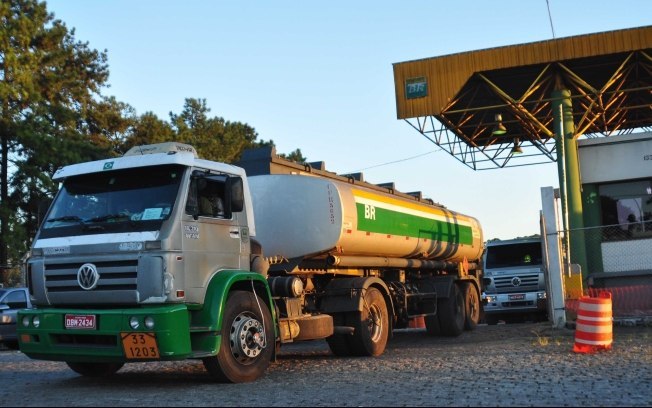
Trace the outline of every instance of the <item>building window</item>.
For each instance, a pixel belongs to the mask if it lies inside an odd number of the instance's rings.
[[[601,204],[602,224],[611,228],[605,229],[605,240],[616,240],[652,237],[652,178],[644,180],[605,184],[599,186]]]

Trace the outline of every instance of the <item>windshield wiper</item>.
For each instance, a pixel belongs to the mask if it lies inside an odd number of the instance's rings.
[[[83,220],[79,217],[75,215],[68,215],[64,216],[47,219],[46,222],[71,221],[82,223],[83,223]]]
[[[103,222],[112,220],[116,220],[125,219],[125,218],[130,219],[130,215],[128,215],[123,213],[120,213],[116,214],[109,214],[92,218],[86,220],[86,222]]]

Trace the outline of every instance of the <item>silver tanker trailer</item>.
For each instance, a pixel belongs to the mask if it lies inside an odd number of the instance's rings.
[[[201,359],[208,372],[218,381],[243,382],[258,379],[276,355],[277,347],[293,341],[324,339],[337,356],[377,356],[382,354],[394,329],[406,328],[414,318],[424,318],[427,334],[453,336],[474,328],[481,316],[480,290],[483,238],[479,222],[415,194],[397,193],[392,185],[373,185],[354,175],[342,176],[326,171],[322,163],[300,164],[279,158],[272,149],[246,150],[237,166],[199,159],[193,147],[177,143],[133,147],[125,156],[68,166],[56,172],[55,179],[62,184],[34,240],[24,269],[34,309],[20,311],[18,332],[21,351],[31,358],[65,361],[72,370],[86,376],[105,376],[117,372],[125,363],[162,360]]]
[[[478,325],[482,313],[480,260],[484,247],[481,227],[476,219],[453,211],[422,197],[420,192],[405,194],[395,191],[393,184],[377,185],[364,182],[361,174],[340,176],[325,170],[323,162],[302,165],[278,157],[272,147],[245,151],[238,165],[247,170],[257,228],[256,238],[270,264],[268,279],[278,308],[282,337],[297,339],[325,338],[336,355],[381,355],[394,329],[407,328],[411,319],[424,316],[427,333],[434,335],[456,336]]]

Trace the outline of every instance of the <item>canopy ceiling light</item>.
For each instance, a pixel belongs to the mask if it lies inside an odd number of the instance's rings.
[[[511,154],[522,154],[523,152],[520,146],[520,143],[519,138],[514,138],[514,146],[511,151]]]
[[[502,115],[500,114],[496,114],[495,116],[495,120],[497,123],[493,131],[492,130],[492,135],[497,136],[503,135],[507,133],[507,131],[505,127],[502,123]]]

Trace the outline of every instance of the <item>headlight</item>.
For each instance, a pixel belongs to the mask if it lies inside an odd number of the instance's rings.
[[[546,292],[540,292],[542,293],[537,293],[537,298],[540,299],[546,299],[547,297],[547,296]]]
[[[22,325],[25,327],[29,327],[30,321],[30,320],[29,316],[23,316],[22,321]]]
[[[129,322],[130,326],[133,330],[138,329],[140,324],[137,317],[133,316],[129,318]]]
[[[154,320],[155,319],[150,316],[147,316],[144,320],[145,327],[150,330],[154,328],[155,324]]]
[[[37,328],[40,326],[40,319],[38,315],[37,315],[32,318],[32,323],[36,329]]]

